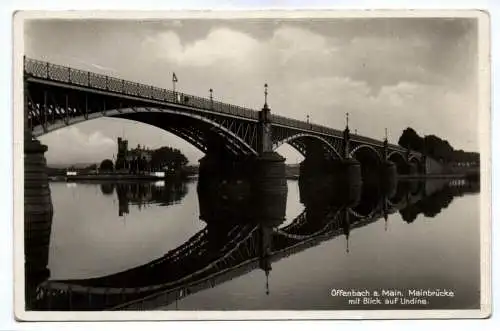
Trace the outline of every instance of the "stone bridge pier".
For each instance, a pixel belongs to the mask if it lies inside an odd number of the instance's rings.
[[[33,139],[28,123],[28,101],[25,92],[24,107],[24,245],[25,267],[25,292],[26,308],[30,309],[35,298],[37,285],[49,278],[50,272],[48,268],[49,250],[53,212],[53,208],[46,167],[46,161],[44,154],[47,150],[47,146],[43,145],[37,140]],[[24,82],[24,89],[28,88]]]
[[[351,153],[361,164],[361,175],[364,186],[375,186],[380,187],[383,191],[392,192],[395,188],[399,171],[398,166],[388,157],[389,151],[389,145],[386,137],[383,142],[383,146],[381,148],[377,148],[365,146],[357,146]]]
[[[343,133],[343,135],[341,155],[326,155],[322,149],[316,145],[312,144],[306,145],[306,153],[304,161],[300,165],[300,176],[304,181],[313,180],[319,185],[324,185],[344,190],[344,192],[352,192],[354,197],[359,190],[359,186],[364,185],[373,185],[380,186],[391,195],[395,189],[398,172],[396,164],[388,157],[389,145],[386,137],[383,147],[379,150],[365,145],[352,145],[350,131],[347,125]],[[322,180],[314,180],[319,177]]]
[[[304,159],[300,166],[300,178],[303,186],[311,187],[316,185],[320,191],[325,187],[332,189],[336,191],[341,191],[354,199],[359,195],[359,191],[362,184],[362,172],[361,163],[350,155],[350,138],[349,129],[346,125],[343,135],[342,148],[341,155],[331,153],[327,154],[319,145],[311,143],[306,145],[306,154]]]
[[[398,173],[396,164],[388,158],[389,149],[388,145],[387,134],[384,140],[383,151],[383,159],[380,166],[380,181],[382,190],[387,197],[393,197],[396,193],[397,183],[397,179]]]
[[[270,109],[266,101],[263,108],[259,113],[257,155],[230,155],[217,144],[209,145],[207,154],[200,161],[198,191],[203,190],[209,192],[218,192],[222,190],[232,190],[236,194],[245,194],[249,206],[248,210],[254,219],[259,222],[274,223],[279,224],[283,222],[286,208],[287,186],[285,172],[285,159],[277,153],[272,150],[271,122]]]

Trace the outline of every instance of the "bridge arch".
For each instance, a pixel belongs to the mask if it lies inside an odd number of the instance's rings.
[[[400,174],[407,174],[408,172],[408,163],[405,158],[405,156],[401,153],[397,151],[394,151],[388,154],[388,160],[392,162],[396,165],[397,173]]]
[[[327,232],[333,228],[337,228],[340,221],[341,212],[340,208],[333,213],[328,213],[325,217],[329,220],[323,224],[319,228],[314,230],[311,232],[301,233],[302,228],[304,225],[307,226],[308,220],[307,215],[307,211],[305,210],[298,216],[296,218],[292,223],[285,227],[277,227],[273,228],[274,233],[289,239],[296,240],[306,240],[319,235]]]
[[[349,154],[350,157],[356,159],[361,165],[361,175],[363,180],[369,179],[375,179],[379,178],[379,172],[381,164],[383,159],[379,152],[372,146],[368,145],[359,145],[352,150]]]
[[[366,158],[370,157],[378,162],[376,163],[380,163],[383,159],[381,155],[373,146],[367,145],[360,145],[351,150],[350,154],[349,152],[349,156],[353,158],[357,158],[358,160],[358,161],[362,162],[359,158],[363,158],[361,155],[362,153],[368,157],[363,157]],[[356,157],[356,155],[358,156],[358,158]]]
[[[331,155],[337,157],[335,158],[342,159],[341,155],[337,149],[326,139],[320,136],[308,133],[299,133],[292,135],[281,140],[273,142],[273,150],[275,150],[284,144],[289,143],[293,147],[306,158],[306,149],[304,144],[300,143],[301,138],[312,138],[312,140],[316,141],[325,146],[327,150]]]
[[[207,152],[208,142],[202,137],[202,133],[214,133],[225,141],[227,149],[233,154],[257,155],[256,150],[249,144],[235,133],[216,121],[197,113],[180,112],[172,109],[160,108],[141,107],[139,108],[131,108],[107,110],[102,112],[70,117],[66,120],[62,119],[57,119],[44,128],[40,125],[35,126],[32,131],[34,137],[38,137],[57,130],[66,127],[87,121],[105,117],[112,118],[119,118],[131,120],[154,126],[169,132],[181,138],[205,153]],[[185,122],[190,122],[194,124],[201,124],[204,128],[204,132],[189,127],[176,125],[176,121],[169,121],[174,118],[181,119]],[[140,116],[148,113],[158,115],[167,115],[169,120],[160,122],[156,121],[148,121],[146,116]]]

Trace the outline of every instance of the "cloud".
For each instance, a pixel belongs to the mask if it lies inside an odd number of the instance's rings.
[[[100,131],[94,131],[89,134],[82,132],[78,126],[70,126],[70,127],[58,130],[41,137],[41,142],[49,146],[46,157],[48,163],[59,163],[63,161],[66,163],[89,162],[99,162],[106,158],[110,158],[116,151],[116,144],[114,140],[104,134]]]
[[[155,36],[146,38],[142,46],[144,51],[149,52],[153,55],[181,66],[187,66],[204,67],[214,65],[224,61],[237,65],[243,65],[248,58],[252,56],[255,51],[258,47],[258,42],[247,34],[229,29],[223,28],[210,31],[205,38],[186,45],[183,45],[179,36],[175,33],[171,31],[162,32]]]

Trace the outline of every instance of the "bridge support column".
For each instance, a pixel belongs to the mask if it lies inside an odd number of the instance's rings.
[[[50,238],[53,212],[45,160],[44,153],[48,148],[37,141],[24,145],[25,154],[24,165],[24,222],[25,244],[25,264],[27,272],[49,272],[46,268],[48,261],[48,247]]]
[[[361,166],[360,162],[355,159],[351,158],[346,158],[348,159],[341,160],[341,174],[350,185],[361,185],[362,180],[361,173]]]
[[[339,174],[341,179],[341,184],[343,188],[348,188],[349,196],[356,197],[356,201],[359,200],[360,195],[362,183],[361,166],[360,162],[352,158],[348,158],[340,161],[342,162],[340,164],[341,170]]]
[[[255,204],[260,209],[256,211],[256,220],[260,222],[264,221],[268,224],[280,224],[284,221],[286,209],[287,185],[285,173],[285,159],[276,152],[263,152],[260,156],[256,157],[253,163],[252,182],[252,196],[256,199]]]
[[[199,175],[198,186],[204,189],[206,188],[208,190],[215,189],[214,185],[218,185],[219,179],[221,176],[221,168],[219,164],[220,160],[215,157],[211,157],[210,155],[206,155],[199,160]]]
[[[418,166],[414,163],[413,162],[409,162],[408,167],[408,172],[410,175],[414,175],[419,174],[419,171]]]
[[[279,224],[283,222],[285,217],[286,205],[287,186],[285,172],[285,158],[272,150],[272,135],[271,110],[267,103],[268,86],[266,82],[265,87],[265,100],[263,108],[259,113],[258,138],[257,149],[258,154],[253,161],[251,170],[252,190],[252,195],[256,201],[255,205],[261,208],[256,211],[256,218],[260,223],[260,219],[265,219],[266,224],[272,223]]]
[[[50,273],[49,269],[47,268],[49,256],[49,247],[53,213],[53,208],[44,154],[47,150],[47,146],[43,145],[38,141],[32,139],[31,131],[28,125],[28,110],[27,99],[25,95],[24,106],[25,111],[24,114],[24,243],[25,263],[26,293],[27,307],[30,306],[31,298],[34,293],[32,287],[43,281],[49,277]],[[25,91],[27,91],[25,82]]]
[[[335,160],[331,162],[332,166],[332,170],[334,174],[337,179],[337,183],[342,187],[352,187],[361,186],[362,182],[361,170],[361,166],[360,162],[353,158],[348,158],[340,160]]]
[[[362,184],[362,180],[361,163],[357,160],[351,157],[350,156],[350,132],[348,124],[349,124],[349,113],[346,113],[346,125],[345,129],[343,133],[343,158],[338,165],[334,167],[334,171],[338,172],[341,177],[341,183],[344,187],[348,187],[350,190],[359,191],[359,188]]]
[[[384,180],[395,180],[397,176],[397,169],[396,164],[390,161],[387,160],[381,163],[381,178]]]
[[[334,201],[350,204],[349,203],[358,201],[361,193],[362,180],[361,173],[361,165],[357,160],[349,158],[341,160],[325,160],[322,162],[310,162],[306,159],[301,163],[300,168],[299,186],[301,193],[301,200],[306,200],[310,196],[314,199],[332,199],[332,203]],[[316,198],[311,196],[318,193],[321,197],[316,196]]]
[[[396,164],[390,161],[386,160],[386,161],[382,162],[380,172],[381,170],[381,178],[380,176],[383,191],[387,196],[389,198],[393,197],[396,193],[397,185],[397,169]]]
[[[46,161],[43,153],[48,149],[37,141],[28,142],[24,147],[24,225],[25,291],[26,309],[33,309],[36,293],[36,287],[51,276],[48,268],[50,239],[53,213],[53,206],[51,200],[50,190],[46,170]]]

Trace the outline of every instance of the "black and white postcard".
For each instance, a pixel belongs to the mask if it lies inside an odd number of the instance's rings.
[[[491,312],[490,259],[490,112],[489,15],[480,11],[313,11],[207,12],[19,12],[14,17],[15,316],[30,321],[65,320],[306,319],[487,317]]]

